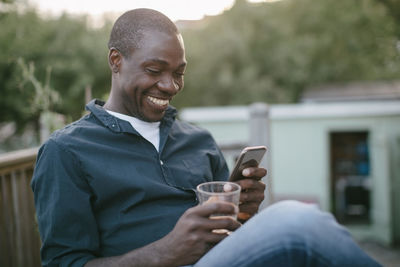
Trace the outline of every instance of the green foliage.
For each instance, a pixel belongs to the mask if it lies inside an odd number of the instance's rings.
[[[397,23],[400,23],[400,1],[396,0],[376,0],[379,2],[384,5],[387,9],[389,14],[395,19]],[[400,29],[398,29],[398,33],[400,36]]]
[[[47,107],[34,107],[36,90],[33,78],[38,82],[46,80],[51,69],[51,78],[46,85],[59,93],[62,103],[51,107],[54,111],[70,115],[74,120],[80,116],[84,105],[84,89],[88,84],[94,88],[94,96],[101,96],[109,89],[110,79],[108,74],[107,53],[107,44],[109,24],[100,29],[94,29],[87,26],[87,21],[85,17],[72,17],[65,14],[58,18],[40,18],[36,11],[31,9],[24,12],[11,11],[0,14],[0,74],[0,121],[14,121],[18,123],[20,129],[29,122],[38,122],[40,112]],[[35,66],[35,72],[31,74],[30,82],[26,83],[27,71],[17,65],[19,58],[31,66]]]
[[[25,83],[31,83],[34,89],[33,101],[30,104],[31,112],[35,113],[39,113],[45,111],[49,111],[53,105],[60,102],[60,98],[58,92],[51,88],[50,87],[51,68],[47,67],[45,83],[43,84],[37,80],[34,73],[35,71],[35,67],[33,61],[28,66],[21,57],[17,61],[19,67],[21,68],[23,81],[21,84],[22,88]]]
[[[304,89],[310,86],[326,83],[366,80],[399,79],[399,52],[396,48],[399,26],[392,17],[387,15],[388,11],[379,1],[369,0],[348,0],[344,1],[330,0],[319,1],[311,0],[289,0],[271,3],[250,4],[242,0],[236,2],[234,7],[220,16],[207,18],[197,29],[183,31],[188,61],[188,67],[185,79],[185,92],[176,97],[174,104],[179,107],[187,106],[247,104],[256,101],[273,102],[296,102]]]
[[[366,80],[387,80],[400,78],[399,51],[396,47],[400,36],[400,7],[397,0],[286,0],[270,3],[249,4],[244,0],[237,0],[233,8],[218,16],[208,17],[201,21],[198,26],[183,31],[188,62],[184,91],[177,96],[173,103],[178,108],[188,106],[247,104],[257,101],[276,103],[297,101],[304,89],[318,84]],[[93,88],[93,97],[103,98],[108,93],[110,86],[110,74],[107,61],[107,41],[112,24],[108,22],[101,28],[88,27],[87,17],[78,17],[65,14],[57,18],[41,18],[34,9],[25,8],[23,12],[17,12],[18,8],[0,9],[0,122],[11,121],[17,122],[19,130],[29,123],[38,124],[40,113],[46,110],[63,114],[74,120],[81,116],[84,105],[84,91],[87,86]],[[2,0],[0,6],[22,4],[23,0]],[[61,102],[50,101],[50,91],[58,93]],[[38,85],[47,90],[44,97],[38,97]]]

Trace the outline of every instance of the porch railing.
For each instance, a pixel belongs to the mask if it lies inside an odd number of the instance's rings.
[[[15,267],[23,266],[30,267],[41,266],[40,257],[40,240],[35,217],[35,212],[33,200],[33,194],[30,188],[30,182],[32,175],[37,152],[37,148],[36,148],[7,153],[0,155],[0,253],[0,266]]]

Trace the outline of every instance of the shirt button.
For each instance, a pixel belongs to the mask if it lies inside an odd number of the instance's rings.
[[[164,165],[163,161],[161,160],[160,159],[160,164],[163,165]]]
[[[113,124],[112,123],[112,127],[115,127],[117,125]]]

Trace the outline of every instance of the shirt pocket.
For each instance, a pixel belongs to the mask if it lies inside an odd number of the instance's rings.
[[[172,164],[167,164],[167,166],[164,165],[167,171],[166,182],[170,185],[181,189],[188,190],[192,190],[196,189],[197,185],[204,182],[212,181],[213,177],[211,165],[207,156],[201,157],[194,157],[182,159],[178,160]]]

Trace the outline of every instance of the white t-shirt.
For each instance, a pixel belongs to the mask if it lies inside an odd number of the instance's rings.
[[[157,151],[159,151],[159,145],[160,137],[159,130],[160,122],[149,122],[143,121],[134,117],[119,113],[112,111],[106,110],[108,113],[118,118],[129,122],[134,129],[143,137],[151,143],[153,144]]]

